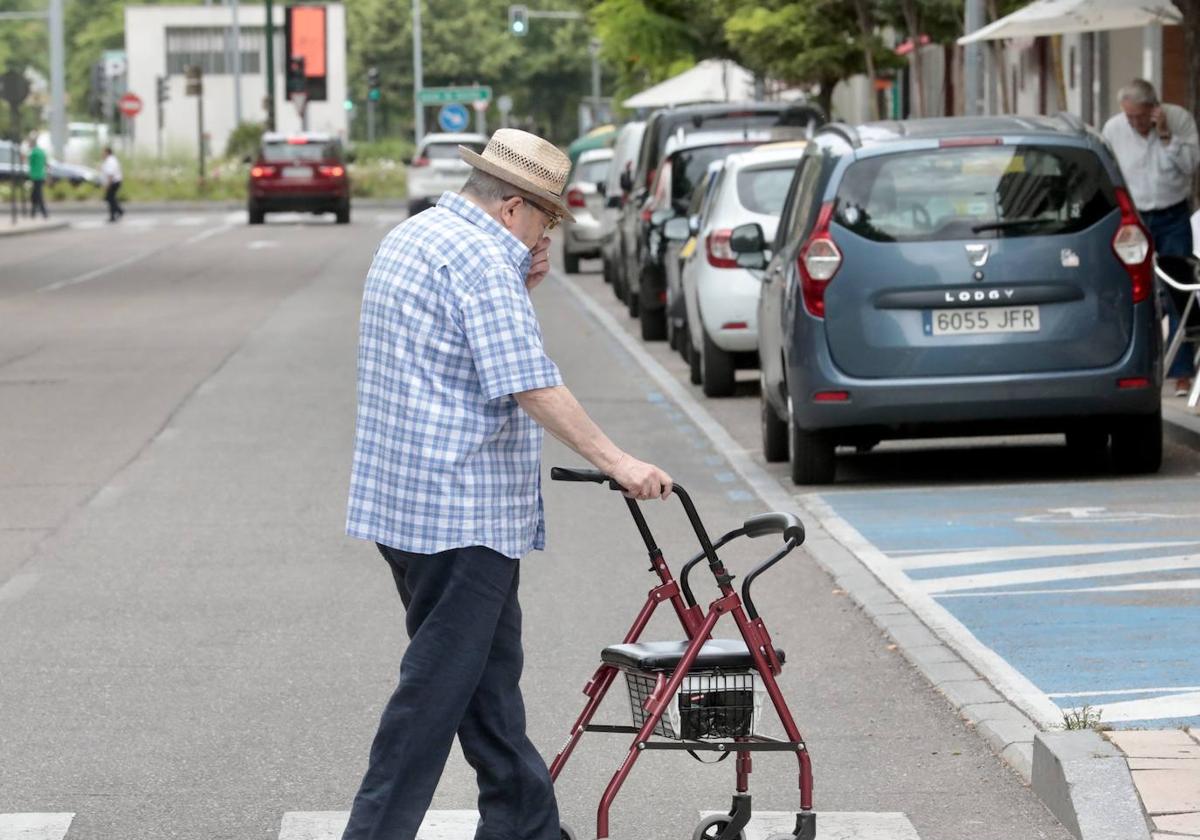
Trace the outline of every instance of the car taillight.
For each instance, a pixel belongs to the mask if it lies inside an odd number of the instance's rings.
[[[1150,237],[1140,221],[1133,203],[1126,190],[1122,188],[1115,188],[1115,197],[1121,212],[1121,223],[1112,241],[1113,251],[1126,269],[1130,277],[1132,290],[1133,302],[1137,303],[1147,300],[1153,287],[1153,268],[1152,263],[1153,247]]]
[[[825,293],[827,286],[839,269],[842,262],[842,254],[830,236],[829,227],[834,209],[834,202],[828,202],[822,205],[814,228],[808,240],[799,251],[797,259],[803,300],[808,313],[818,318],[825,318]]]
[[[737,257],[731,247],[731,241],[732,229],[718,229],[710,233],[706,238],[707,261],[710,265],[717,268],[737,268]]]
[[[331,166],[327,165],[323,165],[318,167],[319,174],[326,177],[332,177],[336,178],[341,177],[345,174],[345,170],[342,166],[338,165]]]
[[[649,223],[653,215],[653,210],[648,204],[640,211],[640,218],[642,222]]]
[[[583,191],[576,187],[568,190],[566,198],[569,207],[580,208],[586,207],[585,199]]]
[[[253,166],[250,171],[251,178],[260,178],[273,177],[276,173],[276,168],[272,166]]]
[[[427,166],[430,164],[429,158],[423,157],[417,157],[412,160],[411,165],[414,168],[419,168]]]

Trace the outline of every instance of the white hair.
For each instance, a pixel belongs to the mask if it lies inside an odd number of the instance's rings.
[[[504,181],[477,168],[473,168],[462,191],[486,202],[497,202],[515,194],[522,194],[519,190]]]
[[[1119,96],[1119,101],[1125,102],[1127,101],[1135,105],[1147,105],[1152,106],[1158,104],[1158,96],[1153,84],[1144,79],[1134,79],[1120,89]]]

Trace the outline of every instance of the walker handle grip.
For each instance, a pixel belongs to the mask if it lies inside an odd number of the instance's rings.
[[[744,523],[744,530],[746,535],[753,538],[774,534],[782,534],[785,542],[793,539],[797,545],[802,544],[805,539],[805,529],[799,518],[789,513],[779,512],[772,512],[749,517]]]
[[[584,482],[589,482],[601,484],[611,480],[608,476],[599,470],[591,469],[581,469],[558,467],[552,467],[551,472],[551,479],[555,481]]]

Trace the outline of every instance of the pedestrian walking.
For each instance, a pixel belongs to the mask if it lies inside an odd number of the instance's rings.
[[[37,137],[36,133],[30,136],[30,151],[27,159],[29,176],[31,183],[31,217],[36,217],[39,211],[44,219],[48,219],[48,213],[45,201],[44,191],[47,172],[47,161],[45,151],[37,143]]]
[[[101,166],[101,173],[105,182],[105,199],[108,205],[110,217],[109,222],[116,222],[124,215],[124,211],[120,204],[118,195],[123,179],[122,167],[111,147],[106,147],[104,151],[105,156]]]
[[[349,535],[373,541],[388,564],[405,610],[409,644],[401,662],[399,684],[385,706],[343,840],[414,840],[456,736],[477,777],[480,821],[475,840],[560,840],[558,809],[547,767],[528,737],[519,682],[523,660],[518,583],[521,557],[544,546],[545,529],[540,479],[543,428],[618,481],[634,499],[667,498],[673,485],[667,473],[620,450],[585,413],[544,351],[541,332],[529,295],[550,270],[546,232],[571,215],[562,196],[571,162],[556,147],[531,133],[501,128],[480,155],[460,146],[460,154],[473,169],[461,194],[445,193],[434,208],[408,219],[386,236],[374,257],[364,290],[358,359],[358,411],[347,526]]]
[[[1113,116],[1103,128],[1103,135],[1113,149],[1133,200],[1150,232],[1156,253],[1162,256],[1186,258],[1194,254],[1189,205],[1194,175],[1200,162],[1200,141],[1194,116],[1183,107],[1159,102],[1154,85],[1142,79],[1135,79],[1120,90],[1120,102],[1123,113]],[[1176,379],[1176,396],[1188,394],[1194,372],[1194,352],[1190,344],[1183,344],[1167,375]],[[1179,305],[1175,297],[1160,282],[1158,291],[1169,320],[1170,337],[1179,327]]]

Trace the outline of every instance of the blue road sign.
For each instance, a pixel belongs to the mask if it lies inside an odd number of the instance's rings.
[[[457,103],[444,105],[438,112],[438,124],[443,131],[450,132],[460,132],[467,128],[469,121],[469,113],[466,107]]]

